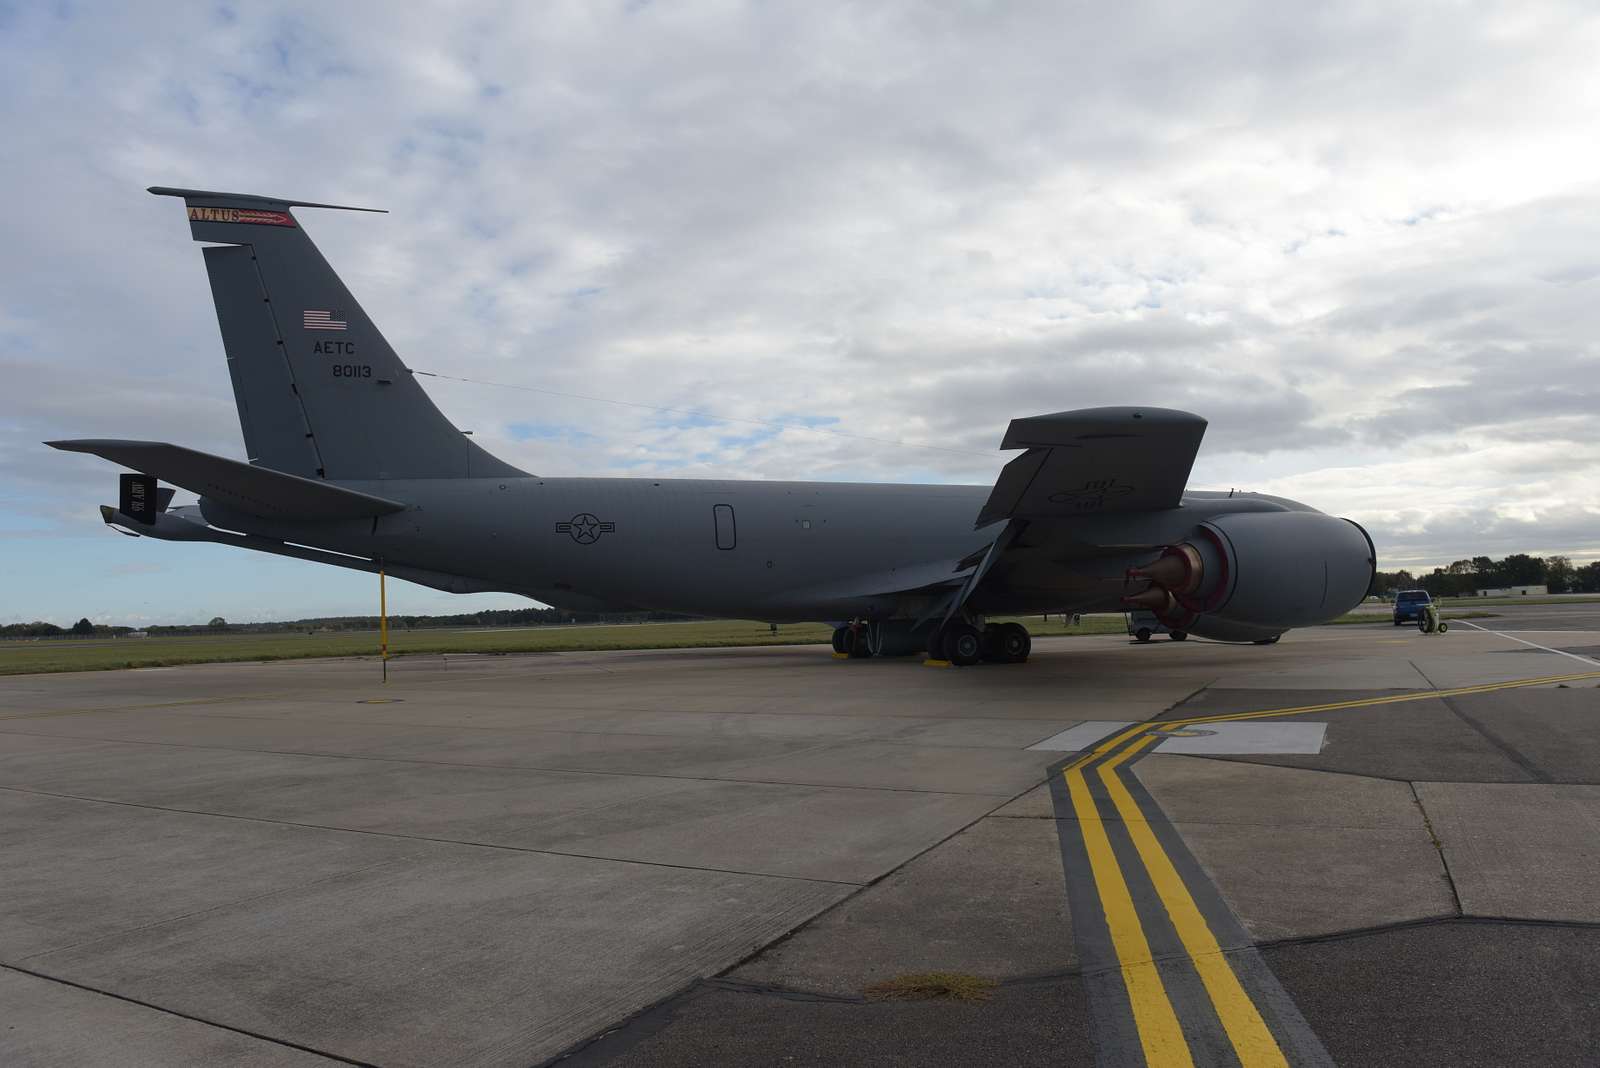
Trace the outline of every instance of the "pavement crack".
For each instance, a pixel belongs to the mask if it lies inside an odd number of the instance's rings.
[[[771,779],[664,771],[620,771],[586,767],[541,764],[487,763],[464,761],[430,760],[412,757],[215,745],[135,739],[105,738],[0,729],[1,734],[116,745],[130,745],[215,752],[251,753],[314,759],[361,761],[377,764],[411,765],[545,773],[558,775],[615,777],[816,788],[950,796],[1000,797],[993,793],[971,794],[956,791],[900,786],[879,786],[782,779]],[[783,758],[807,755],[840,743],[830,742],[787,752],[777,757],[763,757],[734,764],[725,770],[730,772]],[[976,748],[991,752],[995,747],[960,747],[942,746],[937,749]]]
[[[1408,784],[1414,801],[1430,840],[1436,851],[1441,865],[1442,873],[1450,889],[1455,910],[1458,916],[1465,915],[1456,881],[1450,868],[1448,858],[1414,782]]]
[[[622,864],[743,876],[753,878],[781,880],[859,888],[870,885],[852,881],[656,861],[477,841],[442,838],[423,835],[267,818],[124,801],[0,784],[0,791],[61,798],[95,804],[106,804],[131,808],[324,831],[431,843],[469,848],[488,849],[523,854],[555,856]]]
[[[160,1013],[276,1045],[296,1050],[340,1063],[367,1068],[380,1068],[372,1062],[363,1061],[261,1032],[235,1026],[202,1016],[185,1012],[159,1004],[0,960],[0,968],[32,977],[152,1010]]]

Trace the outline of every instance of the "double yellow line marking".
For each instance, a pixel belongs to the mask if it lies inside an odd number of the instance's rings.
[[[1122,974],[1146,1060],[1151,1065],[1192,1066],[1188,1046],[1155,963],[1127,885],[1081,769],[1071,768],[1065,772],[1069,794],[1075,811],[1115,952],[1121,965]],[[1145,737],[1116,758],[1118,763],[1155,739]]]
[[[1588,672],[1278,709],[1143,722],[1116,734],[1062,769],[1146,1060],[1150,1065],[1192,1066],[1190,1048],[1156,964],[1122,867],[1118,862],[1086,776],[1090,764],[1104,788],[1200,980],[1243,1068],[1287,1068],[1288,1062],[1279,1043],[1229,961],[1191,893],[1117,771],[1160,739],[1152,732],[1205,723],[1282,717],[1440,698],[1600,678],[1600,672]]]
[[[1116,772],[1119,767],[1159,739],[1147,733],[1094,768],[1112,802],[1244,1068],[1287,1068],[1288,1062],[1271,1031],[1235,973],[1185,883]],[[1081,764],[1063,770],[1072,800],[1146,1060],[1149,1065],[1192,1066],[1188,1044],[1154,960],[1127,883],[1116,860]]]

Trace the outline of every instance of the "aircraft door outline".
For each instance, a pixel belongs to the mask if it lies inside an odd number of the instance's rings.
[[[734,550],[737,545],[737,537],[736,522],[733,507],[728,504],[715,504],[713,510],[716,545],[719,550]]]

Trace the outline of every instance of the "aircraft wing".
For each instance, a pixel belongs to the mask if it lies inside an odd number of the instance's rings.
[[[115,439],[84,439],[47,442],[50,448],[92,454],[191,491],[245,513],[266,518],[310,520],[333,520],[361,518],[405,510],[405,504],[318,481],[166,443]]]
[[[1207,424],[1205,419],[1183,411],[1155,408],[1103,407],[1012,420],[1000,448],[1028,450],[1005,465],[974,526],[981,527],[1005,519],[1052,519],[1080,515],[1167,509],[1179,504]]]

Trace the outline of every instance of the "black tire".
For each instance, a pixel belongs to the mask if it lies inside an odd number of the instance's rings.
[[[835,628],[832,637],[832,648],[834,653],[841,654],[847,653],[848,649],[848,644],[849,629],[843,626]]]
[[[1185,641],[1188,635],[1186,631],[1180,630],[1171,630],[1169,634],[1170,639],[1174,641]]]
[[[1023,625],[1013,622],[1004,624],[996,628],[997,632],[994,642],[998,661],[1006,663],[1021,663],[1027,660],[1031,652],[1031,636]]]
[[[1142,642],[1150,642],[1152,635],[1150,628],[1140,628],[1134,635],[1137,641]]]
[[[847,643],[847,653],[852,658],[868,658],[872,656],[869,640],[868,630],[866,625],[849,630],[849,639]]]
[[[1436,633],[1443,634],[1448,631],[1448,623],[1442,621],[1437,625]]]
[[[1397,627],[1403,625],[1400,619],[1393,620],[1393,625]]]
[[[944,647],[945,631],[941,628],[935,628],[930,634],[928,639],[927,660],[943,661],[947,659]]]
[[[1255,640],[1253,644],[1265,646],[1278,643],[1280,636],[1275,636],[1270,638]]]
[[[965,623],[956,623],[946,628],[943,644],[947,659],[952,663],[959,666],[973,666],[981,661],[983,645],[982,636],[977,628]]]

